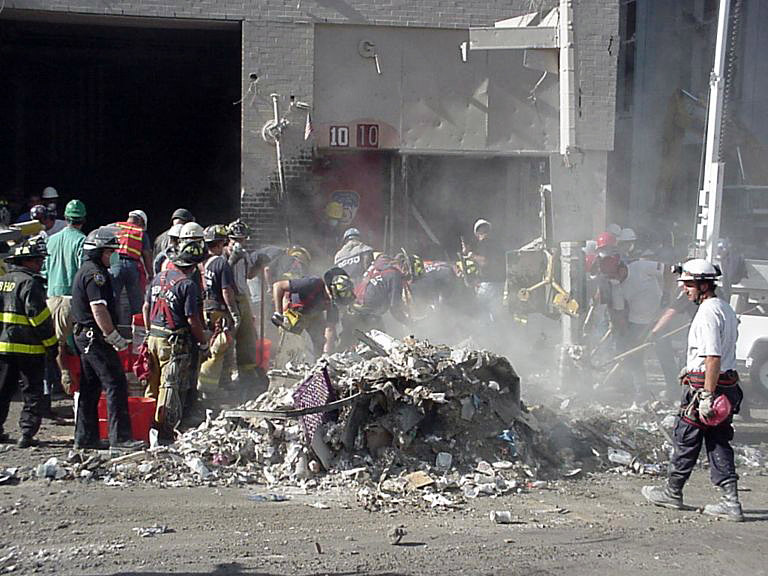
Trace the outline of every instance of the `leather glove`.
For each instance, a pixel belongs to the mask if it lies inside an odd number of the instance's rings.
[[[130,341],[122,337],[117,330],[113,330],[110,334],[105,335],[105,341],[110,344],[113,348],[119,352],[128,348],[130,344]]]
[[[714,396],[712,393],[702,389],[699,394],[698,411],[700,419],[707,419],[711,417],[714,413],[713,406]]]
[[[276,312],[272,314],[271,320],[272,324],[279,328],[283,327],[285,320],[284,316],[281,314]]]

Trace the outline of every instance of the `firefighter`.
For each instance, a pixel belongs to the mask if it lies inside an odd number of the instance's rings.
[[[204,314],[207,327],[214,332],[214,343],[211,347],[211,356],[202,364],[198,380],[198,390],[208,397],[215,389],[229,384],[230,374],[234,361],[233,339],[240,326],[241,317],[237,301],[237,289],[232,269],[223,251],[228,241],[228,232],[226,227],[221,225],[211,225],[204,230],[204,239],[209,255],[202,266],[204,283]]]
[[[38,236],[28,239],[14,247],[7,260],[9,264],[7,273],[0,277],[0,301],[2,305],[0,319],[0,442],[8,442],[8,436],[3,430],[12,398],[21,384],[23,406],[19,423],[22,432],[16,446],[26,448],[36,444],[34,438],[40,427],[43,408],[43,382],[46,356],[55,358],[58,352],[58,344],[50,311],[46,304],[46,296],[43,278],[39,275],[47,253],[44,239]]]
[[[153,263],[153,268],[155,275],[166,268],[170,262],[173,253],[179,245],[180,236],[183,226],[182,224],[174,224],[166,233],[166,239],[162,242],[166,247],[155,256]]]
[[[343,239],[343,244],[334,257],[334,266],[344,269],[353,281],[355,283],[360,282],[364,274],[373,260],[373,248],[361,241],[360,232],[357,228],[350,228],[344,232]]]
[[[128,407],[128,385],[118,353],[129,346],[130,342],[121,336],[115,326],[117,315],[115,297],[108,268],[111,256],[120,246],[115,229],[111,227],[101,227],[89,233],[84,242],[84,261],[74,278],[72,292],[72,316],[74,323],[75,347],[80,356],[82,372],[76,418],[75,447],[79,449],[99,448],[98,401],[103,387],[106,396],[108,415],[109,445],[116,449],[137,449],[143,447],[143,442],[131,440],[132,433]]]
[[[351,346],[356,340],[355,330],[383,329],[383,317],[388,311],[396,321],[407,326],[409,321],[406,304],[409,294],[409,274],[401,258],[394,258],[382,254],[377,256],[365,274],[362,281],[355,288],[355,300],[342,320],[342,347]]]
[[[202,246],[195,242],[187,242],[172,254],[170,264],[154,278],[147,292],[143,308],[144,324],[149,327],[147,342],[151,366],[150,375],[145,396],[157,399],[155,422],[161,442],[173,441],[174,432],[182,418],[190,381],[188,373],[192,365],[192,349],[199,347],[204,354],[209,346],[204,336],[199,310],[199,302],[202,297],[199,287],[191,278],[192,273],[205,256]]]
[[[345,271],[340,268],[332,268],[325,273],[323,278],[313,277],[278,281],[272,285],[274,312],[271,320],[274,325],[288,332],[299,334],[306,330],[311,340],[315,357],[332,353],[336,342],[336,328],[339,318],[338,308],[354,301],[354,285]]]
[[[236,345],[235,356],[239,380],[252,384],[256,382],[257,354],[256,334],[250,302],[251,298],[248,282],[258,271],[257,267],[253,266],[250,258],[243,245],[248,238],[249,228],[245,223],[238,219],[228,225],[227,230],[229,241],[226,251],[228,255],[228,260],[233,272],[236,289],[236,299],[239,312],[242,320],[235,336]]]
[[[686,363],[682,380],[683,388],[680,410],[674,428],[674,452],[670,461],[666,487],[644,486],[642,493],[649,502],[659,506],[677,509],[683,509],[683,488],[697,462],[702,445],[706,446],[711,480],[722,492],[721,502],[705,506],[703,513],[733,521],[743,521],[744,517],[739,499],[733,449],[730,444],[733,437],[732,415],[738,413],[743,396],[736,367],[736,343],[738,335],[738,318],[728,303],[718,297],[715,292],[719,269],[704,259],[691,259],[678,269],[679,277],[689,300],[699,306],[689,330]]]
[[[146,214],[140,210],[134,210],[129,213],[127,221],[115,223],[119,245],[117,251],[118,259],[111,267],[110,272],[113,278],[112,282],[115,293],[115,299],[119,303],[121,294],[124,288],[128,298],[130,317],[141,311],[145,281],[151,280],[153,272],[152,259],[152,250],[148,235],[145,231],[148,223]],[[131,324],[131,318],[125,318],[120,310],[120,319],[122,324]]]

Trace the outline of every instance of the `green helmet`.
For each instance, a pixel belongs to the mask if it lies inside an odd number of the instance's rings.
[[[64,213],[65,219],[71,221],[76,222],[83,221],[86,217],[86,208],[84,203],[78,199],[73,199],[67,203]]]
[[[45,258],[48,254],[45,239],[41,236],[33,236],[14,246],[6,260],[17,261],[28,259]]]

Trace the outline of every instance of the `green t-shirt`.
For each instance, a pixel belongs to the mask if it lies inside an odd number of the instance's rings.
[[[48,286],[47,291],[47,297],[66,295],[71,295],[72,285],[75,275],[82,261],[83,251],[83,244],[86,237],[84,233],[68,225],[64,230],[50,237],[47,242],[48,255],[45,266]]]

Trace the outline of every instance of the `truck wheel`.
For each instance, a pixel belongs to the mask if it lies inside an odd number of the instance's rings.
[[[764,399],[768,400],[768,350],[763,350],[753,360],[750,370],[750,377],[752,389]]]

